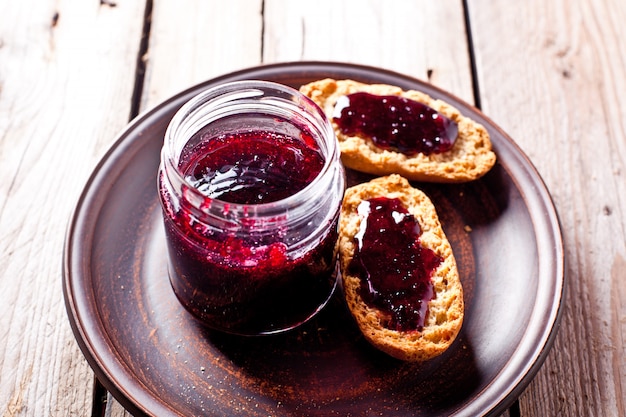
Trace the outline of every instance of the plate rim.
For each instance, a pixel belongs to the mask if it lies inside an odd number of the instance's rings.
[[[522,338],[503,368],[476,397],[489,394],[494,383],[504,374],[513,381],[498,395],[491,395],[487,407],[476,407],[476,403],[467,403],[463,411],[491,414],[503,412],[522,392],[536,375],[552,347],[560,326],[566,279],[564,271],[565,258],[560,220],[554,202],[542,177],[529,158],[508,134],[480,110],[441,88],[411,76],[382,68],[359,64],[325,61],[295,61],[253,66],[217,76],[187,88],[139,114],[124,127],[94,167],[82,189],[67,226],[63,254],[63,291],[66,309],[72,330],[82,352],[96,376],[109,392],[128,410],[148,415],[155,412],[169,414],[173,410],[155,396],[145,394],[140,383],[133,384],[132,378],[126,378],[132,387],[114,382],[120,380],[119,374],[128,375],[128,369],[115,361],[103,361],[102,350],[109,350],[98,337],[108,337],[97,332],[94,326],[85,326],[84,309],[76,293],[80,283],[72,276],[76,266],[84,262],[73,259],[72,249],[85,226],[79,223],[82,211],[88,206],[90,189],[113,155],[130,144],[127,140],[141,124],[173,104],[193,95],[207,86],[228,81],[259,72],[272,72],[277,74],[301,69],[307,72],[320,73],[329,72],[329,67],[338,71],[363,71],[379,77],[389,77],[420,85],[427,84],[429,88],[441,96],[451,98],[462,107],[462,113],[469,111],[480,116],[505,139],[504,143],[494,144],[494,149],[503,145],[523,163],[519,166],[506,166],[507,170],[522,173],[532,179],[537,186],[531,194],[523,188],[517,187],[522,195],[533,197],[530,201],[543,208],[542,220],[550,238],[550,244],[537,240],[537,244],[544,243],[555,255],[551,262],[554,268],[550,268],[551,283],[539,279],[536,293],[551,301],[541,303],[552,307],[548,311],[542,311],[542,321],[547,324],[536,329],[540,335],[538,343],[530,343]],[[533,307],[528,326],[535,325],[537,310]],[[523,348],[533,348],[526,351],[527,362],[518,355]],[[513,358],[519,363],[512,371],[510,364]],[[511,372],[521,366],[524,372]],[[540,291],[543,286],[553,291]],[[517,180],[518,176],[511,174],[511,178]],[[523,198],[527,206],[530,199]],[[546,261],[546,255],[539,259]],[[102,325],[101,317],[96,317]]]

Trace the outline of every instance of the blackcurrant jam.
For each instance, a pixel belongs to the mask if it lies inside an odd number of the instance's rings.
[[[458,132],[458,127],[456,123],[423,103],[400,96],[390,95],[378,95],[362,92],[357,92],[340,98],[335,106],[333,121],[336,123],[342,133],[353,136],[357,135],[369,138],[380,148],[399,152],[410,156],[420,153],[427,155],[449,151],[454,145]]]
[[[169,257],[169,277],[175,294],[186,309],[210,327],[232,333],[250,335],[275,333],[295,327],[312,317],[328,300],[336,285],[336,258],[337,222],[345,185],[344,171],[339,161],[338,145],[329,122],[318,107],[295,90],[277,84],[258,81],[242,81],[215,87],[194,98],[177,113],[168,128],[162,154],[159,182]]]
[[[188,153],[187,160],[181,161],[181,170],[190,184],[208,197],[232,203],[249,204],[260,204],[284,199],[303,189],[315,179],[324,165],[324,159],[315,143],[307,144],[305,140],[267,131],[244,131],[212,138],[199,139],[201,146]]]
[[[428,302],[434,298],[435,294],[431,278],[432,274],[443,260],[431,250],[420,245],[421,228],[414,216],[410,214],[399,199],[380,197],[363,201],[358,208],[361,221],[359,231],[355,237],[356,250],[349,267],[349,272],[361,278],[360,296],[369,305],[380,310],[387,319],[385,326],[392,330],[408,332],[422,330],[428,313]]]

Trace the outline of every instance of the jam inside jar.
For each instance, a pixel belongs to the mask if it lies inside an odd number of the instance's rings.
[[[337,223],[345,185],[345,175],[339,159],[338,145],[331,126],[324,114],[315,104],[295,90],[279,84],[261,81],[238,81],[211,88],[190,100],[173,118],[166,132],[158,178],[169,257],[169,279],[175,294],[185,308],[209,327],[230,333],[246,335],[270,334],[294,328],[311,318],[326,304],[336,285],[336,255]]]

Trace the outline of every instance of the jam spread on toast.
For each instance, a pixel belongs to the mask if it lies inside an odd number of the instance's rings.
[[[355,252],[349,267],[349,273],[361,278],[360,295],[366,304],[379,310],[387,320],[385,327],[392,330],[408,332],[423,329],[428,312],[428,302],[435,297],[431,276],[443,259],[430,249],[422,247],[420,243],[421,227],[413,215],[409,213],[400,200],[395,198],[379,197],[362,201],[358,208],[361,221],[359,230],[355,237]]]
[[[458,127],[456,123],[423,103],[400,96],[390,95],[378,95],[362,92],[359,92],[340,97],[336,104],[333,119],[341,132],[346,135],[366,137],[370,139],[380,148],[395,151],[410,156],[420,153],[427,155],[449,151],[454,145],[458,132]]]

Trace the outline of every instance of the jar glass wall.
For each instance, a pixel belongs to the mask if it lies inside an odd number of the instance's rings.
[[[240,81],[211,88],[186,103],[173,118],[166,132],[159,172],[159,192],[163,210],[169,257],[169,274],[172,287],[183,306],[210,327],[232,333],[253,335],[280,332],[303,323],[323,307],[336,287],[336,255],[337,223],[345,185],[345,178],[334,133],[322,110],[296,90],[279,84],[261,81]]]

